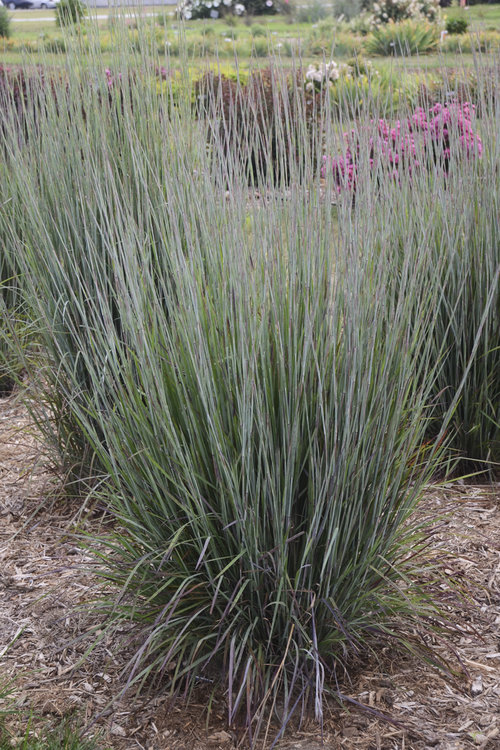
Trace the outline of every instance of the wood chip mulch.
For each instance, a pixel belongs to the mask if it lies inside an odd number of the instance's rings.
[[[94,532],[101,519],[78,518],[77,508],[60,494],[58,481],[41,454],[19,394],[0,401],[0,712],[13,702],[19,711],[6,718],[5,726],[13,739],[23,736],[28,720],[33,732],[41,722],[55,722],[74,713],[80,726],[87,725],[89,736],[99,736],[99,748],[117,750],[227,750],[237,745],[234,733],[226,726],[224,700],[215,701],[208,727],[203,693],[195,697],[187,709],[162,695],[132,701],[127,697],[110,707],[110,701],[124,686],[123,668],[127,660],[126,650],[117,654],[105,638],[86,660],[80,661],[89,643],[81,636],[99,625],[82,606],[95,596],[97,582],[91,571],[92,558],[78,545],[75,536],[75,519],[80,533],[91,521]],[[467,675],[454,685],[438,673],[412,657],[396,658],[389,652],[364,663],[345,692],[352,698],[397,720],[397,726],[382,721],[374,714],[331,706],[321,734],[313,722],[278,743],[280,750],[317,750],[324,748],[351,750],[434,750],[500,749],[500,485],[466,486],[431,487],[424,501],[424,512],[438,515],[454,507],[433,543],[453,553],[453,576],[460,576],[474,596],[474,606],[463,610],[463,622],[453,638],[453,647]],[[2,686],[10,683],[11,697],[2,699]]]

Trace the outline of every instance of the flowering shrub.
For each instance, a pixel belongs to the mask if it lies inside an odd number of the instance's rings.
[[[349,133],[344,133],[345,153],[337,158],[324,157],[321,175],[326,177],[328,170],[332,170],[336,189],[340,193],[344,188],[353,192],[356,188],[359,168],[364,160],[368,160],[370,171],[387,174],[396,180],[403,169],[408,174],[432,164],[439,164],[447,175],[452,160],[460,157],[473,158],[482,154],[482,139],[473,131],[471,120],[475,107],[467,102],[462,104],[455,102],[448,105],[436,104],[428,110],[420,107],[405,121],[398,120],[393,127],[385,120],[380,119],[371,133],[361,133],[353,130]]]
[[[310,64],[307,69],[305,76],[305,88],[306,92],[311,93],[324,90],[325,86],[332,87],[335,83],[341,79],[366,78],[367,80],[373,77],[379,77],[379,72],[374,69],[370,61],[366,61],[361,58],[355,58],[348,63],[339,64],[333,60],[329,61],[328,63]]]
[[[181,5],[180,11],[182,16],[187,20],[204,19],[210,18],[214,19],[231,14],[236,16],[273,14],[278,12],[282,9],[281,0],[185,0]],[[283,0],[286,5],[288,0]]]
[[[439,0],[380,0],[374,3],[372,21],[375,26],[379,26],[391,22],[389,21],[398,22],[402,20],[424,18],[432,22],[439,20],[440,11]]]

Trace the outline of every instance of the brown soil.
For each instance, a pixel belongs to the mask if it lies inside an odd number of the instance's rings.
[[[236,745],[236,737],[226,724],[223,699],[215,700],[208,728],[203,692],[196,696],[187,708],[171,703],[164,694],[138,700],[124,699],[110,708],[109,703],[125,684],[122,670],[127,661],[126,647],[117,654],[105,637],[86,660],[80,661],[89,643],[82,637],[97,625],[81,606],[93,599],[98,581],[92,574],[92,558],[79,547],[75,533],[83,533],[90,519],[81,518],[75,531],[76,507],[58,495],[58,483],[44,459],[30,430],[26,412],[16,394],[0,402],[0,689],[9,680],[16,708],[23,709],[7,719],[6,726],[12,737],[23,736],[30,713],[35,730],[39,722],[76,714],[80,723],[89,722],[88,735],[101,733],[100,747],[116,750],[228,750]],[[424,501],[424,512],[437,515],[454,507],[433,543],[453,553],[450,574],[461,579],[473,594],[474,605],[456,613],[458,628],[451,642],[466,673],[456,684],[450,684],[440,674],[416,660],[395,658],[390,651],[362,665],[345,691],[351,698],[398,721],[398,727],[382,721],[374,714],[331,706],[321,734],[314,722],[289,735],[276,746],[282,750],[318,750],[322,747],[367,750],[455,750],[500,748],[500,485],[432,487]],[[92,520],[92,531],[101,520],[94,514]],[[0,712],[8,703],[0,699]]]

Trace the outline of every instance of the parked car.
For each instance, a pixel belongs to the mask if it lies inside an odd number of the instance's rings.
[[[12,10],[19,9],[55,9],[59,0],[1,0],[6,7]]]
[[[59,0],[30,0],[31,3],[30,8],[35,9],[52,9],[56,8],[57,4],[58,4]]]
[[[32,7],[32,0],[3,0],[3,4],[9,9],[13,10],[21,8],[23,9],[27,9]]]

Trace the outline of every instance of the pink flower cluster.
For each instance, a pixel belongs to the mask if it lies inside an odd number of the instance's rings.
[[[409,175],[420,169],[436,163],[448,174],[451,159],[464,155],[467,159],[482,155],[482,143],[480,137],[474,133],[471,122],[475,107],[468,103],[453,103],[446,105],[436,104],[428,111],[420,107],[405,121],[398,120],[393,127],[385,120],[372,121],[369,132],[352,131],[344,134],[345,150],[343,155],[336,158],[324,157],[320,176],[325,177],[328,170],[332,170],[335,186],[338,192],[344,189],[355,191],[359,166],[368,161],[371,172],[375,172],[379,177],[386,173],[397,180],[403,170]]]
[[[411,124],[415,130],[422,131],[433,146],[439,145],[441,152],[441,157],[448,163],[452,155],[452,143],[454,137],[461,153],[465,153],[467,157],[482,156],[482,144],[481,139],[472,129],[471,118],[474,114],[475,106],[466,102],[461,104],[455,103],[445,106],[436,103],[430,111],[430,116],[428,120],[425,111],[420,107],[413,116]]]

